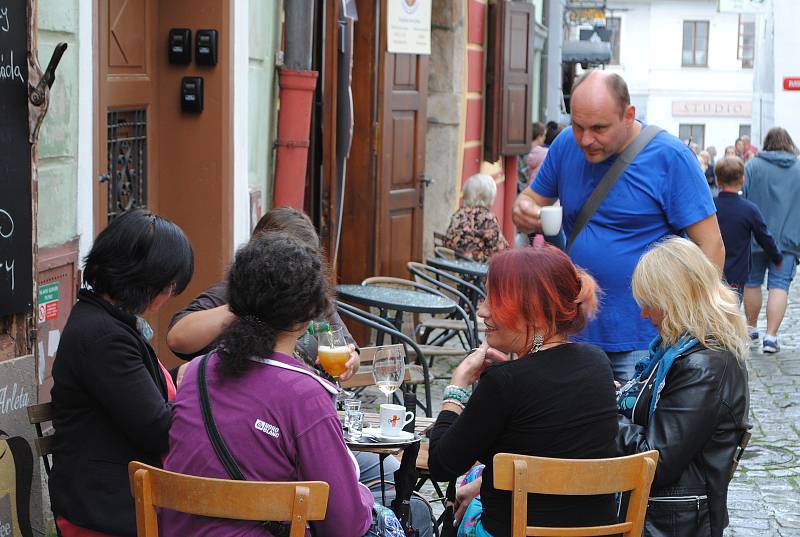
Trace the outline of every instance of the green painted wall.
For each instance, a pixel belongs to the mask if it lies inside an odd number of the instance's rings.
[[[248,140],[248,183],[251,190],[260,190],[262,194],[262,206],[265,211],[271,206],[273,182],[274,151],[273,146],[277,121],[276,97],[277,89],[277,76],[275,70],[275,56],[280,44],[280,34],[282,15],[280,1],[249,0],[249,29],[248,108],[249,125]]]
[[[39,0],[38,20],[39,62],[42,69],[46,68],[55,46],[59,42],[64,41],[69,44],[56,73],[56,80],[50,95],[49,109],[40,131],[38,164],[39,175],[38,241],[40,248],[62,244],[74,238],[77,233],[77,170],[78,140],[78,25],[79,0]]]

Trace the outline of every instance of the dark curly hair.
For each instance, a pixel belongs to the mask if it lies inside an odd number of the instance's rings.
[[[238,250],[228,275],[229,308],[237,317],[222,334],[218,353],[225,373],[239,375],[246,371],[252,363],[248,358],[252,355],[266,357],[272,354],[278,334],[320,316],[330,308],[329,283],[326,271],[317,251],[305,242],[284,232],[268,231],[258,235]]]

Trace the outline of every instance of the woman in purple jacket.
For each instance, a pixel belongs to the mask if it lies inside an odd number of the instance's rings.
[[[214,450],[204,427],[198,388],[198,371],[205,366],[211,410],[216,426],[245,478],[254,481],[326,481],[330,487],[326,519],[311,523],[314,537],[359,537],[363,535],[392,535],[376,526],[398,523],[391,512],[380,507],[373,509],[373,494],[359,482],[357,462],[346,447],[333,402],[337,388],[291,357],[298,337],[306,331],[309,322],[329,309],[328,283],[317,253],[307,245],[281,232],[269,232],[245,245],[237,253],[228,277],[230,310],[237,316],[223,334],[219,348],[208,355],[207,361],[196,358],[189,366],[178,391],[170,434],[170,449],[164,468],[180,473],[225,479],[230,477]],[[162,536],[256,536],[281,535],[281,529],[254,522],[201,517],[165,510],[161,516]]]

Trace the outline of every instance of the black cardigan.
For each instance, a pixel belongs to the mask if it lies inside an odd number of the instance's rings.
[[[501,452],[559,458],[603,458],[616,456],[617,417],[613,379],[608,357],[600,348],[584,344],[565,344],[501,364],[490,366],[484,373],[461,415],[448,411],[441,412],[430,434],[429,469],[436,481],[450,480],[466,472],[476,459],[485,465],[481,493],[483,509],[482,522],[486,530],[496,537],[511,535],[511,496],[509,492],[496,490],[493,486],[493,456]],[[530,495],[528,505],[528,523],[539,526],[572,526],[616,523],[614,495],[590,496],[562,496]]]
[[[61,338],[52,371],[54,382],[51,394],[54,407],[55,449],[49,488],[54,513],[81,527],[122,536],[136,536],[135,509],[127,474],[127,464],[134,460],[161,467],[161,454],[168,450],[168,432],[171,420],[171,405],[167,401],[166,382],[152,347],[137,331],[135,317],[120,310],[90,291],[81,290]]]

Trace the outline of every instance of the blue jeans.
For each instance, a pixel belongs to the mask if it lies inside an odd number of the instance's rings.
[[[751,258],[752,264],[746,287],[761,287],[764,281],[764,274],[768,269],[767,289],[781,289],[788,292],[789,287],[796,274],[797,257],[791,254],[783,253],[783,262],[779,270],[769,260],[765,252],[758,252],[752,254]]]
[[[636,362],[649,355],[649,351],[646,349],[642,350],[637,350],[618,352],[606,352],[610,360],[614,379],[623,384],[634,376]]]

